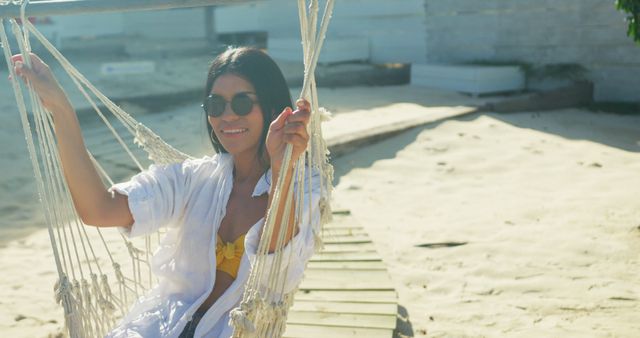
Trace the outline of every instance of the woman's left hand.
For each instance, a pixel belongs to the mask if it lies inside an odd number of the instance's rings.
[[[288,107],[271,123],[267,136],[266,143],[267,150],[271,161],[271,167],[274,173],[279,171],[282,166],[282,162],[287,144],[293,144],[292,159],[290,163],[290,169],[295,162],[306,149],[309,139],[307,128],[310,118],[310,106],[309,102],[303,99],[299,99],[296,103],[298,109],[295,111]]]

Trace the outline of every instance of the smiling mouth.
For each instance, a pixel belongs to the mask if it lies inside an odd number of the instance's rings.
[[[239,134],[248,131],[248,129],[244,128],[239,128],[237,129],[230,129],[222,130],[222,133],[225,134],[233,135],[234,134]]]

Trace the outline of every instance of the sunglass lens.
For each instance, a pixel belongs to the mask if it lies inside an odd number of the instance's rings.
[[[251,111],[253,107],[253,103],[252,99],[248,96],[243,94],[238,94],[232,99],[231,106],[232,109],[237,115],[242,116],[248,115]]]
[[[203,106],[205,111],[208,115],[213,117],[217,117],[221,116],[224,111],[226,103],[222,97],[215,95],[211,95],[205,99]]]

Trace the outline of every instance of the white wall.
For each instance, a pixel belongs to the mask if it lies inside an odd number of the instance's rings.
[[[124,27],[125,33],[129,35],[135,35],[153,38],[165,38],[169,39],[182,38],[196,39],[205,37],[205,28],[204,24],[205,18],[205,8],[200,7],[198,8],[190,8],[143,12],[135,12],[123,13]]]
[[[640,101],[640,47],[627,38],[624,14],[616,11],[613,1],[594,0],[338,0],[328,34],[329,40],[343,36],[364,36],[369,40],[370,60],[375,63],[394,62],[435,62],[450,63],[476,61],[522,61],[538,65],[557,63],[577,63],[586,67],[595,85],[597,100]],[[204,38],[204,8],[163,11],[64,17],[59,17],[55,27],[61,37],[93,36],[119,34],[138,35],[155,38]],[[215,14],[215,28],[220,33],[266,31],[270,37],[300,39],[296,0],[262,0],[255,3],[217,7]]]
[[[370,43],[370,60],[375,63],[398,62],[423,62],[426,57],[426,48],[424,0],[338,0],[335,5],[334,12],[327,36],[328,39],[344,36],[366,36]],[[216,9],[215,19],[217,32],[222,33],[257,31],[267,31],[269,37],[280,38],[300,38],[297,4],[295,0],[266,0],[256,3],[221,7]]]
[[[84,15],[62,16],[55,16],[51,17],[51,24],[40,24],[36,23],[37,28],[43,32],[55,32],[61,38],[93,37],[109,35],[118,35],[123,33],[123,15],[118,13],[116,14],[102,14]]]
[[[463,62],[484,60],[522,61],[535,64],[566,63],[579,63],[589,70],[589,77],[595,84],[595,100],[640,101],[640,46],[634,44],[626,35],[626,28],[623,14],[616,11],[614,1],[591,0],[450,0],[425,0],[427,60],[431,62]]]
[[[205,16],[204,7],[195,8],[175,9],[169,10],[132,12],[101,14],[94,14],[52,17],[53,25],[41,25],[41,30],[55,30],[62,38],[85,37],[93,37],[124,34],[132,36],[139,36],[151,38],[204,38],[205,34],[204,21]]]
[[[94,14],[92,15],[54,16],[36,18],[35,23],[36,28],[57,48],[61,49],[72,48],[76,45],[75,41],[87,41],[97,37],[112,36],[118,36],[123,34],[123,18],[122,14]],[[33,46],[36,51],[40,51],[41,45],[32,38]],[[10,29],[10,25],[5,20],[5,29]],[[15,43],[10,43],[15,46]]]

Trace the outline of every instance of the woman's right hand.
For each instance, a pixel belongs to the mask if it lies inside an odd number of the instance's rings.
[[[98,226],[123,226],[127,227],[133,224],[133,217],[128,206],[128,197],[117,193],[112,195],[105,187],[101,178],[87,152],[77,117],[64,91],[47,65],[37,55],[30,53],[31,67],[26,66],[22,55],[13,55],[12,61],[16,75],[21,77],[25,82],[30,83],[39,96],[45,108],[53,114],[55,121],[54,126],[56,139],[64,176],[67,181],[74,205],[80,217],[84,223]]]
[[[50,69],[48,65],[41,60],[36,54],[30,52],[31,67],[27,67],[22,54],[14,55],[12,61],[16,75],[21,77],[24,81],[31,84],[41,100],[44,107],[49,111],[53,113],[71,107],[71,105],[64,91]]]

